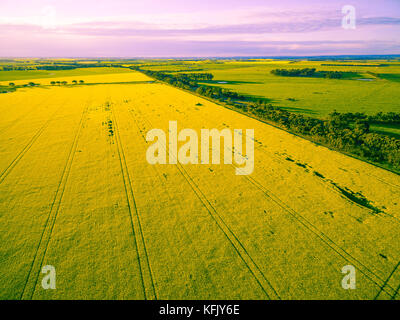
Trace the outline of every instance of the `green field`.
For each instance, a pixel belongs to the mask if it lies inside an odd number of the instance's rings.
[[[294,112],[320,117],[325,117],[335,109],[339,112],[364,112],[368,114],[373,114],[377,112],[400,112],[400,85],[399,81],[400,71],[400,62],[350,62],[357,65],[368,64],[376,64],[376,67],[342,66],[324,66],[324,64],[349,64],[349,62],[303,61],[259,61],[251,62],[227,61],[222,64],[208,63],[202,63],[196,64],[206,72],[211,72],[215,77],[212,84],[245,94],[268,99],[273,104]],[[350,79],[352,80],[342,79],[338,80],[333,79],[287,77],[273,76],[270,71],[278,68],[294,69],[309,68],[318,68],[316,70],[354,72],[360,74],[360,78],[369,80]],[[159,70],[168,70],[166,66],[159,66]],[[377,77],[366,72],[382,75]],[[381,64],[388,66],[379,66]],[[174,65],[169,67],[173,69]]]
[[[214,79],[203,84],[222,87],[242,94],[257,98],[261,98],[274,105],[289,111],[319,118],[325,118],[334,110],[341,113],[354,112],[362,112],[371,115],[381,112],[400,112],[400,62],[383,60],[337,61],[312,61],[288,60],[253,59],[254,60],[184,61],[179,63],[161,62],[142,66],[146,69],[173,73],[208,72],[214,74]],[[278,69],[301,69],[303,68],[315,68],[319,71],[338,71],[352,73],[352,76],[341,79],[308,78],[304,77],[284,77],[271,74],[271,70]],[[373,125],[372,130],[376,132],[398,137],[400,129],[399,125]],[[197,71],[189,71],[193,68]]]

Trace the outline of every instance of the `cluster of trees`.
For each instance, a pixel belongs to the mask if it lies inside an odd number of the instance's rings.
[[[32,87],[39,86],[40,84],[32,82],[31,82],[24,84],[17,85],[13,82],[11,82],[8,84],[8,88],[7,86],[0,86],[0,93],[6,93],[13,92],[17,89],[23,87]],[[54,86],[55,85],[66,85],[69,83],[66,81],[51,81],[50,84]],[[84,84],[84,80],[74,80],[73,79],[72,84],[77,85],[78,83],[80,84]]]
[[[17,87],[15,83],[11,82],[10,81],[9,86],[10,88],[21,87],[21,86],[23,87],[34,86],[38,86],[39,84],[32,82],[27,83],[29,84],[23,84],[18,86]]]
[[[47,70],[51,71],[56,70],[72,70],[80,68],[89,68],[110,67],[123,67],[119,64],[115,64],[95,63],[84,63],[72,62],[68,64],[58,64],[40,65],[36,66],[35,70]]]
[[[66,85],[69,83],[66,81],[51,81],[50,84],[53,85]],[[76,85],[77,83],[78,85],[78,80],[73,80],[72,83]],[[79,80],[79,84],[83,84],[84,82],[83,80]]]
[[[390,65],[388,64],[321,64],[321,66],[334,66],[345,67],[343,66],[350,67],[385,67]]]
[[[400,113],[390,112],[387,113],[379,112],[377,114],[368,117],[368,121],[371,123],[375,123],[394,124],[400,124]]]
[[[19,71],[40,70],[50,71],[59,70],[73,70],[79,68],[85,68],[108,67],[122,67],[121,64],[103,63],[84,63],[72,62],[67,64],[63,63],[64,64],[43,64],[39,63],[36,65],[6,65],[0,66],[0,70],[5,71]]]
[[[36,68],[32,66],[22,66],[8,65],[4,65],[0,67],[0,70],[5,71],[21,71],[32,70],[36,70]]]
[[[303,135],[311,140],[334,148],[338,150],[350,153],[378,163],[383,163],[390,164],[393,168],[400,169],[400,140],[386,135],[370,132],[370,123],[378,121],[396,121],[400,118],[400,114],[392,113],[379,113],[373,116],[368,116],[363,113],[343,113],[334,112],[330,114],[328,119],[318,119],[287,111],[281,108],[273,106],[264,100],[254,101],[253,97],[243,96],[237,93],[219,87],[200,85],[195,81],[184,77],[182,78],[161,72],[136,69],[158,80],[164,81],[177,87],[193,91],[200,95],[215,99],[228,104],[239,111],[249,114],[257,118],[271,122],[289,131]]]
[[[180,73],[175,75],[178,79],[199,81],[206,80],[204,81],[209,81],[213,80],[214,77],[213,74],[209,73]]]
[[[368,115],[362,112],[350,113],[338,113],[335,111],[329,115],[330,117],[334,117],[338,118],[342,121],[350,123],[358,121],[365,121],[371,124],[400,124],[400,113],[392,112],[385,113],[379,112],[373,115]]]
[[[227,89],[222,88],[213,86],[209,86],[199,85],[195,91],[197,94],[205,96],[211,98],[216,99],[222,102],[227,102],[231,103],[235,100],[242,101],[249,99],[245,96],[241,95],[236,92],[231,91]]]
[[[78,68],[77,66],[73,65],[45,65],[43,66],[39,66],[35,68],[38,70],[47,70],[51,71],[56,70],[72,70]]]
[[[5,94],[3,93],[15,92],[16,90],[17,89],[23,87],[31,87],[40,85],[33,82],[30,82],[26,84],[18,85],[17,85],[13,82],[11,82],[7,85],[9,86],[0,86],[0,93]]]
[[[137,70],[142,72],[147,75],[153,78],[167,83],[179,88],[192,91],[198,94],[222,101],[241,100],[247,100],[248,98],[237,93],[220,87],[214,86],[201,85],[196,81],[203,80],[211,80],[215,77],[209,73],[201,73],[179,74],[174,75],[158,71],[144,70],[137,67],[131,67],[131,69]]]
[[[167,83],[177,87],[189,90],[194,90],[196,89],[198,85],[196,81],[190,78],[178,78],[177,76],[170,74],[164,73],[159,71],[143,70],[138,67],[131,67],[131,69],[134,69],[142,72],[151,77],[156,79]]]
[[[317,71],[316,68],[305,68],[303,69],[277,69],[271,70],[271,74],[280,76],[293,77],[323,77],[331,79],[338,79],[343,78],[344,74],[343,72],[335,71]]]
[[[271,70],[271,74],[280,76],[295,77],[313,77],[317,75],[316,70],[315,68],[306,68],[302,69],[277,69]]]
[[[12,87],[10,87],[0,86],[0,94],[4,94],[15,91],[16,89]]]
[[[335,71],[322,71],[320,72],[325,78],[330,79],[340,79],[344,77],[344,73],[343,72]]]
[[[354,154],[378,163],[387,163],[396,169],[400,169],[400,139],[376,133],[370,132],[370,124],[368,119],[357,119],[350,121],[345,115],[335,112],[330,114],[329,118],[325,120],[313,118],[290,112],[271,105],[255,103],[247,107],[240,105],[234,105],[243,111],[252,113],[257,117],[261,119],[271,121],[292,132],[301,134],[316,142],[332,147],[338,150]]]

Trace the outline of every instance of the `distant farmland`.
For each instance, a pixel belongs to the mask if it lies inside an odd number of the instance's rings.
[[[369,113],[394,111],[400,112],[400,93],[398,79],[400,72],[400,62],[373,61],[369,62],[354,62],[352,66],[347,62],[328,63],[324,61],[301,61],[265,60],[235,61],[228,60],[218,64],[213,61],[185,62],[178,66],[166,63],[155,66],[146,67],[146,69],[155,70],[189,72],[191,68],[200,68],[201,72],[211,72],[215,77],[212,84],[257,97],[269,99],[272,103],[286,108],[292,111],[314,116],[326,116],[335,109],[340,112],[364,112]],[[279,68],[291,69],[304,68],[316,68],[320,70],[331,71],[354,72],[360,75],[359,79],[344,80],[312,78],[301,78],[279,77],[272,75],[270,71]]]

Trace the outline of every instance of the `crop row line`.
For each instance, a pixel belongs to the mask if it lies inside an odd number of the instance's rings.
[[[329,188],[329,190],[335,193],[341,197],[342,199],[350,204],[358,207],[362,209],[366,209],[366,207],[361,205],[345,196],[338,189],[334,187],[334,183],[332,180],[328,179],[318,179],[319,184],[325,187]],[[272,159],[276,159],[282,166],[283,162],[282,159],[269,153],[261,147],[256,150],[259,150]],[[382,215],[379,213],[371,212],[375,215],[378,216],[387,216],[392,218],[396,220],[396,223],[399,223],[400,219],[400,218],[394,215],[384,211],[382,211]],[[377,178],[379,180],[383,183],[386,184],[390,184],[386,182]],[[267,173],[267,172],[263,166],[262,170]],[[326,182],[330,182],[329,186]],[[395,187],[397,185],[391,185]],[[367,209],[371,211],[373,210],[371,209]]]
[[[56,110],[44,124],[36,133],[31,139],[28,143],[18,154],[11,162],[7,167],[0,175],[0,184],[2,183],[18,163],[23,157],[26,154],[48,126],[58,112],[65,104],[56,109]]]
[[[305,220],[322,235],[324,236],[338,248],[353,259],[358,260],[343,249],[310,222],[303,217],[297,212],[291,208],[286,205],[286,204],[270,191],[268,189],[267,196],[271,198],[270,195],[273,195],[284,207],[285,205],[289,208],[289,212],[292,211]],[[389,276],[387,280],[383,282],[383,285],[375,284],[379,286],[380,290],[375,298],[376,300],[383,290],[387,293],[384,289],[385,287],[389,287],[389,289],[394,290],[394,288],[387,284],[389,280],[400,265],[400,261],[398,265],[397,265]],[[343,196],[339,191],[333,188],[329,188],[334,192],[350,203],[364,209],[365,208],[356,203]],[[276,156],[272,155],[262,148],[259,148],[259,150],[272,159],[276,159],[281,165],[283,163],[281,159]],[[384,280],[378,276],[372,271],[368,267],[364,266],[361,262],[358,262],[377,278],[378,278],[380,282]],[[251,177],[245,176],[248,180],[252,179],[261,186],[264,190],[259,189],[266,194],[266,187],[261,184]],[[395,219],[396,222],[398,222],[399,218],[391,214],[384,212],[385,215]],[[391,298],[394,299],[399,291],[400,289],[400,284]],[[319,182],[324,185],[326,185],[321,181]],[[386,183],[384,180],[380,182]],[[261,169],[265,172],[264,168]]]
[[[4,128],[1,131],[0,129],[0,134],[2,134],[7,131],[14,127],[17,124],[22,120],[26,118],[35,108],[36,110],[37,105],[36,105],[33,105],[29,110],[23,113],[23,115],[22,115],[13,121],[9,126]],[[41,105],[43,101],[44,102],[49,101],[49,97],[45,97],[47,98],[42,98],[44,99],[40,101],[42,102],[38,104],[39,105]]]
[[[59,211],[68,179],[69,177],[72,165],[76,151],[81,131],[85,120],[85,116],[88,110],[88,106],[86,106],[83,111],[80,121],[77,127],[71,147],[68,154],[67,160],[64,166],[62,174],[47,218],[33,259],[25,283],[24,288],[21,294],[21,300],[25,297],[32,299],[36,288],[40,273],[40,269],[42,265],[46,255],[52,234]],[[32,276],[34,280],[33,286],[29,288],[27,287]],[[33,272],[34,268],[36,272]],[[32,292],[28,292],[29,289]]]
[[[118,124],[113,105],[110,108],[114,123],[115,133],[115,137],[121,170],[127,202],[132,230],[135,241],[135,244],[138,255],[138,262],[141,275],[141,278],[145,299],[157,299],[157,293],[154,282],[153,276],[147,251],[138,211],[133,190],[132,183],[127,164],[124,150],[120,136]]]
[[[251,256],[238,237],[226,223],[199,187],[183,167],[178,163],[176,166],[193,191],[205,208],[218,227],[223,233],[255,279],[263,291],[269,299],[281,299],[275,289]],[[162,145],[168,155],[169,153],[168,148],[163,144]],[[142,118],[151,125],[150,121],[142,115]],[[130,112],[134,120],[136,119],[131,110]]]
[[[399,261],[388,277],[385,281],[383,285],[380,289],[376,296],[375,296],[374,300],[377,300],[380,295],[383,291],[386,286],[388,286],[388,284],[390,280],[393,276],[400,266],[400,261]],[[391,298],[393,300],[394,300],[398,293],[400,288],[400,285],[399,285],[392,295]]]
[[[384,281],[382,285],[378,284],[370,278],[364,272],[363,274],[381,288],[380,290],[376,297],[377,298],[383,290],[385,291],[384,287],[389,287],[389,289],[394,290],[394,288],[388,285],[388,281],[399,266],[400,263],[397,265],[389,276],[389,278],[385,281],[354,257],[338,245],[331,239],[305,218],[297,212],[288,206],[281,200],[264,186],[253,178],[246,175],[243,176],[248,180],[265,194],[265,195],[273,200],[285,210],[290,213],[292,212],[299,217],[303,219],[313,228],[318,231],[318,233],[327,239],[331,243],[336,247],[356,261],[370,273],[378,279],[378,281]],[[257,150],[259,150],[272,159],[276,159],[281,165],[284,162],[276,156],[272,155],[262,148],[262,147]],[[364,209],[362,206],[352,201],[345,197],[337,190],[333,188],[329,189],[333,191],[350,203]],[[399,218],[390,214],[385,212],[385,215],[389,216],[397,221]],[[400,289],[400,284],[393,296],[394,299]],[[318,234],[309,229],[310,231],[314,233],[318,236]],[[265,173],[267,171],[263,168],[262,168]],[[275,200],[271,197],[275,197],[276,201]],[[319,182],[324,185],[322,181]],[[232,166],[236,168],[233,164]],[[381,181],[384,183],[386,181]],[[286,206],[288,210],[284,207]],[[303,226],[307,227],[306,225]]]
[[[253,178],[249,176],[243,176],[252,184],[261,191],[270,199],[274,202],[285,211],[291,215],[295,220],[308,230],[319,238],[323,242],[334,251],[344,259],[353,265],[357,265],[359,270],[363,274],[383,291],[391,295],[385,288],[385,281],[377,275],[366,266],[360,261],[338,245],[331,239],[314,225],[305,218],[300,214],[286,204],[264,186]],[[391,286],[387,285],[391,290],[395,290]]]
[[[261,184],[252,178],[248,176],[244,175],[244,177],[250,181],[254,185],[263,192],[266,196],[272,200],[293,217],[294,217],[297,222],[314,234],[323,242],[327,245],[338,254],[347,261],[351,261],[355,264],[359,266],[362,273],[369,279],[384,291],[388,293],[384,285],[384,280],[377,275],[361,262],[350,254],[345,250],[338,245],[314,225],[305,218],[300,214],[288,206],[275,195],[274,195]],[[392,287],[388,286],[390,290],[394,290]]]

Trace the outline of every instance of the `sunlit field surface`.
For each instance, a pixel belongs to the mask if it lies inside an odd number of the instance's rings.
[[[129,69],[117,68],[89,68],[85,69],[80,69],[61,71],[6,71],[0,72],[0,78],[7,78],[0,82],[0,85],[7,86],[11,81],[16,85],[21,85],[29,83],[27,82],[32,82],[38,85],[47,86],[51,85],[51,81],[67,81],[67,83],[71,85],[74,80],[78,81],[83,80],[86,84],[95,83],[112,83],[138,81],[151,81],[151,79],[140,73],[132,73]]]
[[[66,81],[83,79],[87,85],[48,86],[52,78],[31,78],[47,87],[24,88],[0,96],[0,252],[0,299],[386,299],[400,299],[400,179],[398,175],[315,144],[176,88],[158,83],[140,73],[128,73],[62,77]],[[167,132],[170,119],[178,121],[178,129],[191,128],[198,131],[203,128],[255,129],[255,170],[251,176],[237,176],[234,165],[150,165],[145,158],[149,145],[144,138],[149,130],[159,128]],[[300,98],[296,108],[311,108],[316,101],[314,112],[324,113],[322,102],[328,104],[336,89],[346,83],[366,93],[361,104],[370,109],[366,95],[381,94],[392,101],[393,110],[398,111],[398,83],[382,80],[366,83],[354,80],[341,80],[331,86],[332,96],[322,84],[314,83],[315,88],[296,95],[273,89],[285,81],[256,66],[251,81],[262,72],[263,82],[272,81],[263,94],[281,102],[287,97]],[[57,269],[57,290],[43,290],[41,267],[50,264]],[[341,271],[348,264],[357,269],[357,290],[344,290],[340,284],[344,276]],[[235,79],[235,70],[215,72],[218,80]],[[243,91],[258,91],[257,86],[243,86]],[[297,84],[286,81],[289,86]]]
[[[252,59],[248,60],[205,61],[163,62],[145,69],[167,71],[172,73],[181,72],[211,72],[214,76],[214,80],[204,83],[229,89],[239,93],[265,99],[270,103],[290,111],[314,117],[325,118],[335,110],[342,113],[349,112],[364,112],[369,115],[381,112],[400,112],[400,61],[381,60],[345,61],[309,61]],[[315,68],[319,71],[336,71],[352,73],[350,77],[342,79],[329,79],[298,77],[282,77],[271,74],[271,70],[278,69],[302,69],[304,68]],[[384,125],[374,126],[374,131],[391,133],[398,137],[400,136],[398,128]]]
[[[194,65],[189,62],[184,62],[180,65],[170,64],[146,67],[146,69],[174,72],[178,71],[185,72],[190,72],[190,68],[204,72],[211,72],[216,78],[210,83],[242,93],[269,99],[273,103],[291,110],[314,116],[326,116],[335,109],[339,112],[365,112],[370,114],[381,111],[386,112],[390,111],[399,112],[400,108],[400,63],[387,61],[307,61],[261,60],[237,61],[233,60],[216,63],[211,61],[201,61]],[[303,68],[316,68],[316,70],[350,72],[354,75],[346,79],[329,79],[298,77],[281,77],[270,74],[272,69],[301,69]]]

